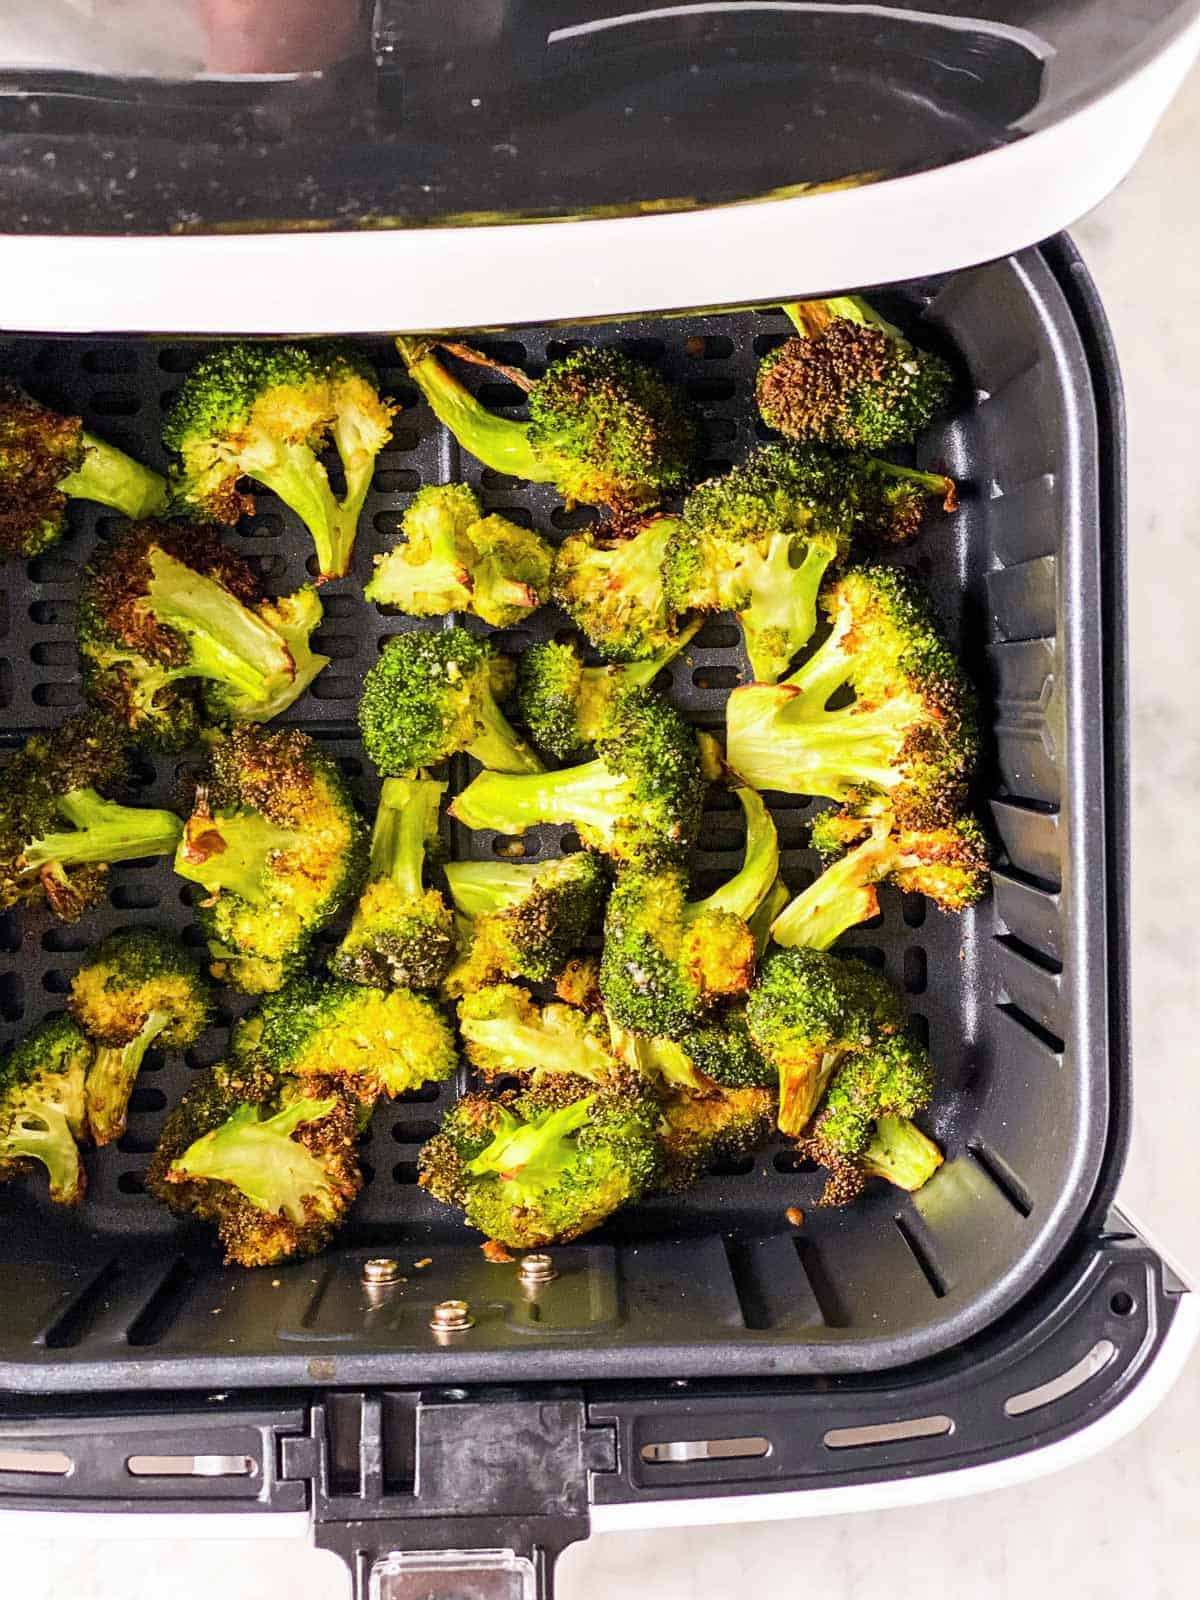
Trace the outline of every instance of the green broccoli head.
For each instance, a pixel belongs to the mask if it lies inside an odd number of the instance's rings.
[[[763,357],[757,377],[757,400],[764,422],[790,439],[809,440],[847,449],[883,449],[909,442],[946,411],[953,383],[950,369],[937,357],[914,348],[902,334],[856,297],[804,302],[787,308],[800,334]]]
[[[47,1173],[50,1199],[58,1204],[79,1205],[86,1191],[86,1173],[76,1143],[86,1135],[85,1082],[93,1057],[93,1046],[70,1016],[58,1015],[35,1025],[0,1064],[0,1184],[19,1177],[40,1164]]]
[[[148,928],[109,935],[85,960],[72,980],[70,1006],[73,1017],[98,1047],[86,1083],[87,1122],[92,1139],[98,1147],[119,1138],[126,1126],[129,1097],[146,1053],[152,1045],[177,1050],[193,1045],[208,1026],[212,1012],[212,997],[208,981],[193,956],[169,936]]]
[[[366,598],[416,616],[443,615],[451,611],[471,612],[496,628],[512,625],[526,617],[547,599],[553,550],[541,536],[499,515],[484,516],[478,498],[466,484],[429,485],[416,493],[402,519],[403,542],[390,552],[376,558],[375,572],[365,591]]]
[[[747,1024],[745,1003],[731,1005],[717,1020],[708,1022],[683,1034],[678,1042],[699,1078],[726,1089],[761,1088],[775,1089],[778,1082],[777,1068],[759,1050],[752,1039]]]
[[[672,566],[679,558],[679,518],[657,514],[631,526],[586,528],[566,537],[555,553],[551,584],[552,596],[605,659],[626,662],[644,661],[673,654],[680,646],[681,608],[675,598],[683,589],[682,580],[673,577]]]
[[[469,1062],[488,1077],[513,1075],[537,1082],[550,1075],[568,1075],[593,1083],[612,1083],[618,1070],[609,1046],[608,1030],[602,1018],[554,1001],[539,1007],[523,987],[500,982],[471,990],[460,1000],[458,1008],[459,1025]]]
[[[379,658],[366,674],[359,710],[359,722],[366,751],[382,774],[402,777],[422,767],[434,766],[463,750],[491,770],[512,773],[540,773],[541,762],[509,724],[498,703],[512,685],[512,667],[489,640],[455,627],[439,632],[409,631],[389,640]]]
[[[96,501],[133,519],[160,514],[166,504],[166,486],[162,477],[84,430],[79,416],[64,416],[44,407],[10,383],[0,383],[0,558],[32,558],[58,541],[66,530],[66,506],[71,498]]]
[[[754,788],[824,796],[858,805],[885,798],[903,829],[937,828],[960,814],[979,748],[973,694],[914,578],[901,569],[871,564],[849,569],[827,592],[823,602],[832,626],[828,637],[793,674],[776,686],[751,685],[732,691],[727,707],[728,763]],[[851,704],[828,710],[830,697],[847,688],[854,692]]]
[[[772,1136],[776,1096],[769,1087],[744,1086],[709,1090],[706,1094],[677,1091],[662,1099],[659,1129],[662,1170],[658,1187],[668,1192],[681,1192],[691,1187],[719,1161],[740,1161],[751,1155]]]
[[[330,961],[332,969],[343,979],[376,987],[434,988],[444,979],[458,947],[453,914],[440,891],[424,886],[425,859],[439,844],[438,817],[447,784],[423,778],[388,778],[383,783],[372,834],[368,883],[358,901],[351,925]]]
[[[252,994],[273,991],[302,966],[313,937],[359,892],[366,864],[366,835],[343,776],[309,736],[295,729],[273,731],[246,725],[214,744],[197,788],[195,802],[176,855],[175,871],[207,891],[198,908],[215,976]]]
[[[103,796],[126,775],[130,748],[124,731],[103,716],[69,718],[51,733],[30,735],[20,750],[6,761],[0,786],[0,907],[46,903],[58,919],[70,923],[104,898],[109,864],[173,852],[183,827],[173,812],[122,806]]]
[[[902,1006],[888,981],[858,961],[797,947],[768,954],[747,1004],[746,1017],[750,1040],[778,1074],[779,1128],[789,1136],[800,1136],[812,1117],[838,1064],[848,1055],[901,1030],[905,1020]]]
[[[656,1178],[660,1160],[655,1135],[659,1109],[653,1098],[633,1093],[625,1085],[606,1093],[565,1080],[516,1094],[464,1096],[445,1118],[442,1131],[421,1150],[421,1181],[435,1197],[462,1207],[467,1222],[498,1243],[517,1248],[569,1242],[601,1224],[622,1205],[636,1200]]]
[[[164,444],[179,457],[170,479],[175,503],[203,520],[232,524],[253,508],[253,500],[238,489],[239,481],[247,476],[273,492],[298,515],[313,537],[321,580],[343,576],[348,569],[360,514],[370,485],[374,460],[389,438],[394,407],[380,396],[369,366],[343,347],[228,343],[202,358],[186,379],[164,423]],[[347,490],[340,501],[335,495],[319,455],[330,443],[338,450]]]
[[[694,731],[676,712],[656,695],[631,690],[614,706],[592,762],[550,773],[521,775],[481,772],[453,802],[449,813],[471,829],[488,828],[515,835],[540,824],[555,823],[574,825],[585,845],[620,860],[675,860],[683,858],[698,833],[704,786]]]
[[[535,482],[552,482],[567,501],[609,506],[624,511],[655,505],[684,486],[699,452],[702,435],[699,418],[683,396],[651,370],[613,349],[584,348],[551,363],[542,379],[530,386],[521,374],[506,374],[529,390],[529,422],[522,422],[489,413],[443,364],[429,340],[401,338],[396,341],[411,376],[434,413],[464,447],[493,470]],[[487,358],[464,350],[471,360],[488,366]]]
[[[215,1224],[229,1263],[248,1267],[274,1264],[320,1252],[342,1222],[363,1181],[355,1151],[361,1124],[361,1106],[332,1079],[283,1077],[242,1063],[222,1063],[200,1075],[168,1118],[144,1179],[147,1191],[178,1215]]]
[[[446,865],[446,877],[455,906],[469,922],[469,947],[448,980],[452,994],[499,979],[522,977],[536,981],[552,979],[601,916],[607,884],[602,862],[587,851],[531,864],[509,861],[457,862]]]
[[[439,1007],[428,997],[402,988],[382,989],[326,978],[299,976],[262,1001],[235,1029],[231,1046],[234,1057],[281,1076],[331,1078],[364,1101],[380,1094],[392,1097],[450,1077],[458,1062],[453,1032]]]

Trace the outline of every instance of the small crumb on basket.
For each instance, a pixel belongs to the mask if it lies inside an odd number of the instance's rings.
[[[788,1222],[795,1227],[801,1227],[805,1220],[805,1214],[803,1210],[796,1206],[792,1206],[786,1209],[785,1217]]]
[[[509,1264],[515,1259],[505,1246],[494,1240],[489,1239],[483,1242],[480,1247],[483,1256],[490,1264]]]
[[[414,1268],[419,1269],[423,1269],[429,1267],[432,1263],[432,1258],[425,1257],[418,1260],[413,1263]]]

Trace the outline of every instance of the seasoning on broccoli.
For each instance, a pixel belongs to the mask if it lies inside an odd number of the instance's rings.
[[[439,809],[447,784],[425,778],[387,778],[383,783],[372,833],[367,883],[357,903],[352,924],[331,958],[330,967],[340,978],[380,988],[395,986],[423,989],[436,987],[445,976],[456,953],[456,934],[453,914],[440,890],[425,887],[423,876],[427,858],[437,845]]]
[[[95,1058],[88,1072],[85,1093],[88,1130],[97,1147],[118,1139],[125,1129],[130,1096],[147,1050],[153,1045],[178,1050],[194,1045],[209,1023],[212,1010],[210,987],[196,960],[171,937],[147,928],[110,935],[87,957],[72,980],[70,1006],[74,1018],[96,1045]]]
[[[174,812],[126,806],[105,797],[127,774],[129,750],[126,734],[107,718],[94,716],[70,718],[50,733],[32,735],[4,765],[0,777],[0,908],[45,903],[60,921],[72,922],[105,897],[109,864],[174,852],[183,827]]]
[[[79,1205],[86,1191],[86,1174],[77,1143],[86,1135],[85,1080],[94,1054],[90,1042],[70,1017],[60,1014],[35,1025],[0,1063],[0,1183],[11,1181],[41,1166],[47,1174],[50,1199],[56,1204]]]
[[[536,384],[514,369],[500,368],[504,376],[528,393],[529,420],[525,423],[489,412],[438,358],[436,341],[401,336],[395,343],[433,413],[464,447],[493,470],[531,482],[552,482],[567,501],[609,506],[620,512],[655,505],[685,486],[699,451],[702,436],[699,418],[683,394],[646,367],[614,349],[583,348],[553,362]],[[443,347],[477,364],[491,365],[487,358],[460,345]]]
[[[494,627],[508,627],[527,617],[548,599],[553,549],[541,536],[496,513],[485,516],[476,494],[464,483],[423,487],[412,499],[402,518],[403,541],[388,553],[376,557],[375,572],[364,590],[365,598],[419,617],[442,615],[452,611],[470,612]]]
[[[953,383],[951,372],[942,359],[914,347],[902,333],[857,296],[794,303],[784,307],[798,334],[762,358],[757,379],[757,400],[764,422],[789,438],[814,441],[848,449],[882,449],[909,442],[946,411]]]
[[[205,722],[268,721],[293,704],[329,660],[311,650],[310,638],[324,610],[311,585],[277,601],[265,599],[250,565],[224,545],[213,529],[176,522],[145,522],[128,528],[105,548],[85,578],[77,619],[85,692],[135,737],[168,749],[179,749],[194,741]]]
[[[375,460],[389,439],[395,407],[380,396],[374,372],[357,354],[341,346],[234,343],[222,346],[199,361],[185,380],[164,424],[164,444],[179,456],[170,480],[175,503],[203,520],[231,524],[254,509],[253,499],[238,489],[239,480],[246,476],[276,494],[303,522],[314,539],[320,582],[345,575],[349,569],[360,516],[373,476]],[[338,450],[346,490],[339,500],[319,456],[330,443]]]
[[[228,1263],[249,1267],[268,1265],[319,1253],[340,1226],[363,1182],[356,1150],[361,1127],[361,1104],[332,1080],[280,1078],[270,1072],[237,1063],[222,1063],[200,1075],[168,1118],[145,1176],[145,1189],[178,1215],[215,1224]]]
[[[66,507],[71,498],[96,502],[135,520],[162,514],[166,504],[166,483],[161,476],[85,430],[79,417],[61,415],[38,403],[9,382],[0,381],[0,558],[32,558],[57,542],[67,529]]]
[[[365,677],[358,719],[366,751],[384,776],[406,776],[423,767],[435,766],[463,750],[494,772],[537,773],[543,769],[536,755],[509,724],[497,702],[511,690],[514,675],[511,663],[498,653],[491,641],[456,627],[439,632],[409,631],[391,639]]]
[[[251,994],[273,991],[302,965],[313,937],[351,901],[361,887],[367,851],[365,831],[341,773],[308,735],[293,729],[275,731],[249,726],[235,730],[212,748],[176,855],[175,871],[207,891],[198,908],[215,976]]]
[[[531,864],[499,860],[449,863],[444,871],[456,909],[469,923],[467,949],[448,979],[449,992],[456,993],[501,979],[522,977],[535,981],[552,979],[601,916],[607,885],[602,861],[587,851]]]

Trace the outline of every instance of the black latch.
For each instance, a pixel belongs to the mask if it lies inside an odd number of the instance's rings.
[[[327,1394],[313,1407],[311,1437],[283,1440],[282,1476],[312,1481],[315,1544],[341,1554],[352,1572],[358,1596],[402,1600],[410,1594],[467,1594],[497,1600],[518,1600],[551,1594],[553,1565],[562,1548],[589,1535],[590,1474],[617,1469],[615,1433],[611,1426],[588,1426],[583,1399],[577,1391],[549,1390],[535,1399],[514,1399],[510,1391],[433,1390]],[[437,1559],[417,1561],[422,1551]]]

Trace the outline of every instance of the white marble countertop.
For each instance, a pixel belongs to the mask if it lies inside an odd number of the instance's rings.
[[[1095,275],[1114,324],[1127,388],[1131,461],[1130,608],[1134,727],[1134,880],[1136,1095],[1133,1153],[1120,1197],[1186,1274],[1200,1282],[1200,1167],[1193,1133],[1200,1110],[1200,1077],[1191,1035],[1200,1005],[1200,970],[1193,930],[1200,925],[1200,830],[1193,811],[1200,784],[1200,633],[1194,610],[1200,587],[1200,472],[1197,468],[1195,373],[1200,370],[1200,319],[1192,300],[1200,281],[1200,78],[1191,78],[1131,179],[1073,232]],[[785,1593],[799,1585],[832,1600],[890,1587],[880,1550],[903,1548],[921,1570],[920,1588],[952,1589],[959,1600],[1009,1600],[1014,1593],[1100,1600],[1175,1600],[1195,1585],[1200,1551],[1200,1358],[1195,1358],[1167,1402],[1139,1431],[1098,1458],[1040,1482],[963,1501],[844,1519],[603,1537],[569,1551],[559,1569],[559,1600],[592,1600],[650,1592],[655,1600],[693,1600],[698,1594]],[[195,1542],[92,1545],[60,1537],[5,1547],[5,1591],[29,1600],[193,1600],[216,1593],[223,1600],[345,1600],[349,1587],[337,1560],[291,1544]]]

